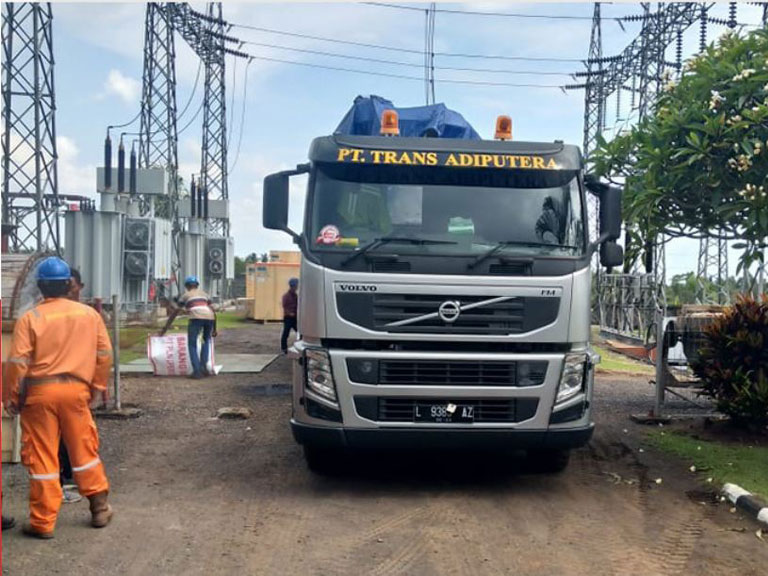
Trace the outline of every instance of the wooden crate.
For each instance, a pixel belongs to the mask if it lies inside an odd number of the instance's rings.
[[[298,278],[300,273],[300,263],[269,262],[249,264],[246,272],[247,286],[250,285],[250,289],[247,288],[247,294],[251,294],[252,302],[249,318],[259,321],[267,321],[282,320],[283,316],[282,305],[282,296],[288,289],[288,280],[293,277]]]
[[[20,419],[18,416],[10,417],[3,410],[2,421],[2,463],[19,463],[21,459],[20,456],[21,442]]]
[[[20,426],[20,420],[18,416],[12,417],[7,415],[3,409],[2,414],[2,463],[16,463],[20,462],[21,435]],[[2,332],[2,371],[4,380],[5,366],[5,360],[9,353],[11,344],[12,336],[10,333]],[[4,331],[6,327],[4,321],[3,326]]]
[[[289,264],[300,264],[301,260],[301,253],[298,251],[276,251],[276,250],[269,253],[270,262],[277,262]]]

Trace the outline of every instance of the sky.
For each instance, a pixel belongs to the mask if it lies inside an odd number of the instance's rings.
[[[226,62],[230,176],[229,181],[231,228],[237,255],[292,248],[288,235],[261,227],[262,182],[265,175],[305,162],[311,138],[332,133],[356,96],[374,94],[390,99],[399,107],[425,104],[422,53],[424,46],[425,4],[401,4],[423,10],[409,10],[361,3],[253,4],[226,2],[223,18],[234,25],[228,33],[246,43],[239,49],[256,57],[248,63],[229,57]],[[106,126],[127,122],[138,113],[141,98],[145,5],[140,3],[57,3],[53,5],[59,193],[95,196],[95,169],[101,162]],[[435,56],[436,100],[461,113],[484,138],[492,138],[495,119],[500,113],[512,116],[516,140],[582,142],[583,91],[561,91],[560,85],[575,82],[568,74],[585,69],[580,62],[550,62],[444,56]],[[435,52],[513,57],[583,59],[588,53],[593,5],[588,3],[543,3],[537,4],[477,2],[470,4],[437,4],[438,9],[570,17],[541,19],[437,12],[435,20]],[[190,103],[177,125],[188,128],[179,134],[180,175],[186,180],[199,171],[202,115],[194,117],[202,98],[201,86],[194,89],[199,60],[177,34],[177,110]],[[642,13],[638,3],[603,4],[603,51],[606,56],[619,53],[637,34],[639,23],[625,23],[623,29],[612,17]],[[676,240],[667,249],[667,274],[696,270],[697,242]],[[306,180],[296,179],[292,183],[290,224],[300,230]],[[632,121],[630,102],[610,103],[607,123],[610,127]],[[255,27],[400,49],[388,50],[271,33]],[[739,22],[759,23],[760,8],[739,4]],[[449,80],[544,85],[544,87],[498,86],[445,82]],[[697,26],[685,35],[685,54],[691,54],[698,44]],[[404,76],[397,78],[317,68],[327,66]],[[383,63],[307,53],[299,50],[319,51],[355,57],[390,61]],[[715,6],[711,15],[726,17],[727,3]],[[711,25],[709,39],[713,40],[724,28]],[[487,71],[449,70],[445,68],[481,68]],[[193,7],[204,12],[204,3],[192,3]],[[138,131],[138,123],[124,130]],[[537,75],[508,73],[534,71]],[[297,65],[263,58],[293,61]]]

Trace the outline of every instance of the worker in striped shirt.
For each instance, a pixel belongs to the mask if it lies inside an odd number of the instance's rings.
[[[185,279],[185,292],[177,299],[177,305],[171,313],[160,335],[164,335],[179,313],[185,313],[189,316],[188,331],[188,349],[193,371],[192,378],[199,379],[210,374],[207,367],[210,350],[211,338],[217,336],[216,325],[216,315],[209,295],[199,288],[199,279],[193,275]],[[198,341],[202,333],[203,344],[198,356]]]

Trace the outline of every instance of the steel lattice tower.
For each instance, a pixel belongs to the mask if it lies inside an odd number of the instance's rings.
[[[700,304],[712,303],[712,295],[708,294],[706,289],[708,281],[717,282],[717,293],[714,299],[718,304],[724,304],[729,300],[730,296],[725,284],[728,278],[728,264],[727,241],[715,238],[704,238],[700,240],[699,249],[697,275],[697,288],[696,299]],[[713,270],[715,275],[710,275]]]
[[[227,160],[225,67],[224,24],[222,18],[222,3],[208,3],[207,16],[208,45],[201,55],[205,68],[205,84],[203,118],[202,157],[200,182],[210,199],[228,200],[228,183]],[[227,237],[229,233],[229,218],[210,218],[209,223],[209,232],[213,235]]]
[[[146,12],[145,29],[143,87],[142,91],[139,166],[144,168],[160,166],[175,172],[178,165],[177,148],[177,119],[174,27],[169,12],[157,3],[148,3]]]
[[[605,109],[606,101],[603,91],[603,70],[602,47],[601,18],[601,5],[598,1],[594,6],[589,53],[587,63],[587,77],[584,85],[585,91],[584,120],[583,153],[588,163],[590,154],[597,146],[597,140],[602,134],[605,122]],[[599,201],[595,195],[590,194],[587,199],[588,205],[588,214],[592,225],[589,231],[591,241],[595,241],[599,235]]]
[[[601,16],[601,3],[597,2],[594,6],[589,52],[587,62],[587,78],[584,86],[585,90],[585,99],[583,149],[584,156],[588,158],[591,151],[597,147],[597,138],[601,135],[604,128],[605,114],[605,100],[602,88],[603,62],[602,53]]]
[[[435,103],[434,52],[434,39],[435,25],[436,3],[430,3],[425,13],[425,37],[424,58],[425,98],[427,106]]]
[[[52,29],[52,12],[50,3],[4,3],[2,9],[2,35],[3,49],[2,78],[3,119],[2,151],[3,155],[2,206],[3,224],[11,227],[9,250],[16,252],[24,252],[52,250],[59,252],[58,190],[55,115],[54,67]]]
[[[177,119],[174,28],[170,13],[157,3],[149,3],[146,10],[145,25],[144,61],[138,164],[140,168],[161,167],[166,169],[168,177],[167,200],[158,206],[158,215],[169,218],[172,223],[172,244],[171,277],[177,279],[181,260],[179,239],[181,231],[181,224],[178,214],[178,152]]]

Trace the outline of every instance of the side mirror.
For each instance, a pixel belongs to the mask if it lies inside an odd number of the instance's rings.
[[[295,170],[283,171],[269,175],[264,179],[263,190],[263,224],[264,228],[280,230],[289,233],[296,241],[300,237],[292,230],[288,226],[289,200],[289,178],[294,175],[306,173],[310,170],[309,164],[298,165]]]
[[[600,262],[602,266],[608,269],[623,265],[624,257],[624,253],[622,247],[614,241],[607,241],[600,245]]]
[[[289,176],[281,172],[267,176],[264,180],[263,189],[263,224],[266,229],[286,230],[288,225],[289,195]]]
[[[600,219],[600,236],[606,240],[611,241],[617,240],[621,234],[622,212],[622,192],[620,188],[611,186],[607,186],[600,191],[599,221]]]

